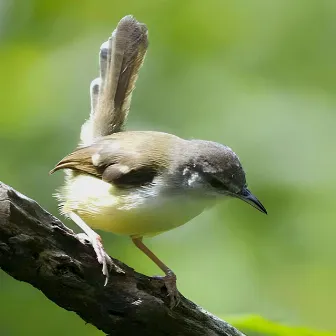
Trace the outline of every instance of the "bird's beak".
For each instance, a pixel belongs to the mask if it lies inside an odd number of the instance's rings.
[[[242,192],[237,197],[251,205],[255,208],[264,213],[267,214],[267,212],[265,208],[262,204],[247,188],[243,188]]]

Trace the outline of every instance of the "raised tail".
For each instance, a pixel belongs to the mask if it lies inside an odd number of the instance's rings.
[[[135,87],[135,83],[137,79],[139,70],[143,63],[148,46],[147,29],[146,25],[138,22],[133,16],[129,15],[120,20],[118,25],[107,42],[103,43],[100,50],[100,77],[94,80],[91,84],[91,110],[90,119],[82,126],[81,137],[82,144],[87,145],[91,143],[94,139],[114,133],[122,131],[129,111],[132,93]]]

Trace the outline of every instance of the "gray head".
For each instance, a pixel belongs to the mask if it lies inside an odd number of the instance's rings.
[[[237,155],[228,147],[215,142],[200,140],[190,140],[192,150],[188,153],[185,153],[187,160],[182,168],[183,180],[186,187],[210,196],[229,196],[238,198],[243,200],[262,212],[267,214],[267,211],[258,199],[251,193],[247,187],[245,173]]]

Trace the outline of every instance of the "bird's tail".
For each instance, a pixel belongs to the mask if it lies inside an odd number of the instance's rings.
[[[103,43],[100,50],[100,77],[92,81],[90,89],[91,99],[91,111],[90,118],[83,124],[81,132],[81,140],[83,145],[89,145],[94,139],[114,133],[122,131],[130,107],[132,92],[134,90],[139,70],[143,63],[148,45],[147,28],[145,24],[140,23],[133,17],[129,15],[120,20],[118,25],[107,42]]]

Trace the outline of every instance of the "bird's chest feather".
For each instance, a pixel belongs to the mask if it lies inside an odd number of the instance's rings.
[[[63,212],[66,214],[74,210],[85,222],[93,228],[112,232],[119,234],[141,236],[151,236],[174,228],[184,224],[201,213],[207,207],[212,205],[215,201],[202,198],[196,198],[184,193],[177,195],[166,189],[159,184],[140,188],[136,190],[121,190],[108,183],[93,177],[86,175],[80,175],[69,180],[63,189],[60,197],[63,204]]]

